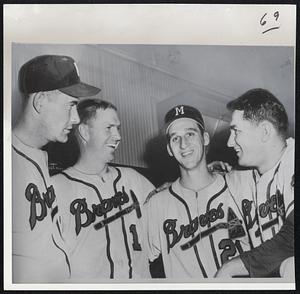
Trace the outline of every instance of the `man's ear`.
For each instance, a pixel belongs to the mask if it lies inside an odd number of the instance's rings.
[[[168,143],[167,145],[167,149],[168,153],[171,157],[174,156],[170,147]]]
[[[34,109],[37,113],[40,113],[41,111],[41,109],[45,99],[45,94],[44,96],[43,92],[36,92],[38,93],[33,93],[32,96],[32,105]]]
[[[88,142],[90,135],[89,137],[89,132],[88,128],[89,128],[87,124],[82,123],[78,125],[78,129],[77,131],[79,135],[83,141],[84,142]]]
[[[272,124],[268,121],[264,121],[260,123],[259,128],[261,132],[261,139],[263,143],[267,142],[270,138],[274,130],[274,128]]]
[[[203,135],[204,142],[204,146],[208,146],[210,142],[210,137],[208,133],[206,132],[204,132]]]

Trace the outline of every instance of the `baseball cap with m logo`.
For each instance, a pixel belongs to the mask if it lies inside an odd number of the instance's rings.
[[[178,105],[169,110],[165,116],[164,123],[165,121],[165,133],[167,134],[172,124],[175,120],[183,118],[187,118],[192,120],[196,122],[200,127],[201,130],[204,131],[204,121],[202,116],[199,110],[191,106],[187,105]]]

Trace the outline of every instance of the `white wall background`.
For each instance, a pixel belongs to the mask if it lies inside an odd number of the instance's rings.
[[[12,125],[14,125],[22,109],[22,100],[17,85],[17,76],[20,66],[28,60],[38,55],[47,54],[56,54],[69,55],[76,60],[82,81],[92,84],[102,89],[98,97],[112,102],[117,106],[122,124],[121,132],[122,136],[122,142],[116,155],[115,162],[122,164],[137,166],[146,166],[143,156],[148,141],[157,135],[162,124],[163,116],[169,108],[178,103],[185,103],[194,105],[202,111],[210,136],[216,136],[226,128],[229,115],[226,109],[226,103],[251,88],[262,87],[271,91],[283,102],[288,112],[291,123],[290,134],[294,134],[294,64],[293,47],[256,47],[220,46],[124,45],[84,45],[14,44],[12,52]]]

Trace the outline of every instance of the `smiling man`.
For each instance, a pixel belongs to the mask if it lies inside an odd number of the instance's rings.
[[[206,149],[209,143],[209,134],[205,131],[204,122],[201,114],[196,108],[186,105],[176,105],[165,115],[165,131],[168,141],[167,148],[169,155],[175,158],[179,165],[180,171],[180,177],[168,188],[151,196],[145,204],[146,213],[145,222],[145,229],[148,252],[148,256],[152,267],[156,269],[163,267],[164,271],[160,270],[159,277],[182,279],[198,279],[213,277],[222,264],[243,251],[244,247],[248,245],[242,219],[229,193],[224,177],[218,174],[213,174],[208,170],[206,160]]]
[[[104,279],[125,279],[150,278],[147,257],[144,246],[141,225],[143,214],[142,204],[147,196],[155,188],[148,180],[131,168],[117,167],[108,164],[114,159],[114,154],[121,140],[120,129],[120,122],[115,105],[103,100],[95,99],[85,99],[77,105],[81,123],[76,128],[75,132],[80,148],[80,157],[76,164],[52,178],[55,186],[59,206],[62,211],[61,226],[61,239],[70,259],[71,277],[70,282],[99,282]]]
[[[25,105],[24,110],[12,133],[12,261],[13,283],[51,282],[60,280],[68,275],[68,266],[66,262],[66,256],[61,247],[53,241],[53,237],[58,231],[56,220],[58,215],[55,192],[51,183],[48,170],[47,153],[40,149],[50,141],[66,142],[70,131],[75,124],[79,123],[79,119],[76,106],[80,97],[93,96],[101,90],[81,82],[75,61],[71,57],[54,55],[44,55],[33,58],[22,66],[19,72],[19,87],[25,98]]]
[[[284,106],[273,94],[264,89],[251,89],[238,98],[230,102],[227,106],[232,112],[232,117],[230,125],[231,132],[228,141],[228,146],[234,148],[237,154],[239,165],[246,167],[250,170],[238,171],[233,171],[226,176],[231,193],[243,214],[249,236],[249,240],[252,250],[244,253],[224,265],[218,272],[217,277],[231,277],[237,275],[248,274],[252,277],[274,277],[279,276],[280,266],[286,259],[291,260],[294,252],[294,138],[287,138],[288,118]],[[292,267],[292,262],[287,263]],[[280,274],[286,276],[284,272]]]

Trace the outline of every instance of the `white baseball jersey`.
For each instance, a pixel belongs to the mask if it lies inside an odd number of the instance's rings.
[[[215,179],[213,183],[201,190],[195,191],[184,188],[180,183],[178,178],[170,187],[152,196],[145,205],[146,214],[145,221],[146,238],[150,261],[155,260],[161,253],[163,261],[165,273],[167,278],[200,278],[213,277],[216,272],[224,262],[237,255],[244,250],[248,249],[247,244],[248,240],[243,227],[242,218],[237,213],[234,202],[231,202],[231,198],[227,188],[227,184],[221,175],[215,175]]]
[[[53,177],[53,181],[57,196],[59,208],[62,212],[62,237],[70,258],[71,278],[76,281],[98,281],[102,279],[115,279],[150,278],[148,261],[144,248],[140,223],[143,215],[142,204],[147,196],[155,187],[148,180],[133,169],[121,167],[108,167],[108,171],[102,176],[85,174],[81,172],[74,166]]]
[[[279,161],[268,171],[261,175],[256,170],[234,171],[226,175],[229,188],[244,217],[247,229],[249,233],[252,245],[256,247],[265,241],[273,237],[280,229],[285,219],[294,208],[294,139],[290,138],[287,141],[287,147]]]
[[[50,182],[47,161],[47,153],[38,149],[30,147],[24,144],[13,134],[12,139],[12,253],[13,283],[48,282],[61,280],[68,276],[67,257],[60,247],[53,240],[53,235],[57,234],[58,230],[56,221],[57,215],[57,208],[54,189]]]

